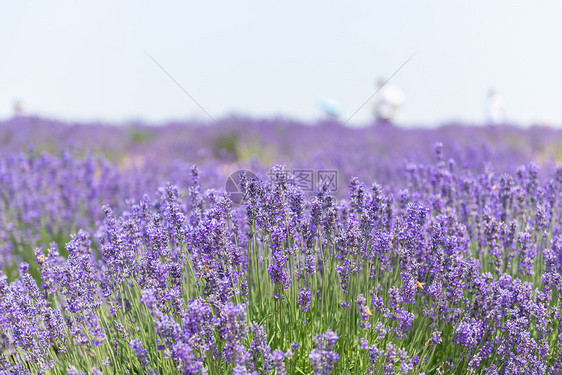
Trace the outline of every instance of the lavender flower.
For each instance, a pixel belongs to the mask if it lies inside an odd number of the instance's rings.
[[[141,341],[137,339],[134,339],[129,341],[129,346],[135,353],[135,354],[139,360],[142,367],[147,367],[150,363],[147,354],[147,350],[143,348],[143,345]]]
[[[338,339],[338,335],[329,329],[325,334],[321,334],[314,337],[316,348],[311,351],[309,355],[309,359],[313,368],[314,374],[326,375],[331,374],[332,371],[339,358],[339,355],[333,351],[335,344]]]
[[[306,288],[301,288],[300,292],[299,293],[299,299],[298,303],[300,307],[301,305],[301,310],[305,313],[309,310],[310,306],[311,291],[310,288],[304,289]]]

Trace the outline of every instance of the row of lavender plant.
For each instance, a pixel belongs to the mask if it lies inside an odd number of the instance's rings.
[[[18,265],[22,260],[32,264],[31,273],[37,278],[37,267],[33,265],[33,250],[38,246],[44,246],[55,241],[62,249],[65,243],[70,239],[69,235],[81,228],[92,233],[104,217],[101,207],[104,203],[110,205],[119,213],[127,207],[127,199],[140,199],[147,192],[153,191],[168,181],[187,186],[190,182],[189,165],[182,161],[162,163],[158,160],[148,161],[138,164],[118,164],[110,161],[102,155],[94,156],[78,157],[69,152],[63,152],[60,157],[43,152],[38,155],[32,148],[24,153],[10,153],[0,158],[0,267],[11,281],[16,277]],[[216,167],[208,167],[207,180],[216,185],[222,183],[222,178],[212,174]]]
[[[118,127],[99,124],[69,124],[33,117],[16,117],[0,123],[0,265],[11,281],[17,274],[17,264],[23,260],[31,263],[34,247],[56,241],[61,247],[69,239],[68,235],[81,228],[92,232],[102,218],[101,204],[109,204],[120,213],[127,199],[138,199],[169,181],[182,186],[189,186],[188,169],[195,162],[202,166],[208,186],[222,187],[229,174],[237,169],[250,169],[265,176],[266,168],[274,162],[282,162],[294,169],[319,170],[338,170],[340,185],[345,185],[349,178],[357,176],[366,181],[376,180],[395,194],[394,186],[416,190],[417,186],[408,187],[408,169],[417,167],[412,162],[428,164],[427,144],[443,138],[458,164],[458,169],[482,172],[492,165],[495,172],[513,170],[517,164],[534,157],[550,171],[561,133],[550,129],[524,130],[512,127],[490,127],[478,129],[469,127],[453,126],[432,130],[406,130],[393,127],[382,127],[366,129],[347,129],[332,121],[311,126],[284,119],[262,120],[231,118],[222,119],[218,127],[211,127],[194,121],[157,127],[134,125]],[[31,273],[37,277],[36,267],[31,266]],[[335,193],[339,198],[345,189]]]
[[[349,128],[333,121],[305,123],[282,118],[256,119],[241,117],[220,118],[214,126],[193,120],[151,126],[132,123],[117,126],[95,123],[69,123],[34,117],[16,117],[0,123],[0,155],[22,151],[32,144],[37,152],[45,151],[59,156],[63,150],[81,158],[86,155],[103,153],[108,160],[120,164],[157,159],[160,164],[168,165],[175,160],[200,164],[211,159],[226,162],[247,162],[256,159],[266,166],[283,163],[293,168],[338,168],[349,177],[356,176],[369,181],[375,178],[385,184],[395,169],[394,165],[408,159],[423,163],[431,162],[430,145],[438,141],[445,143],[460,166],[479,170],[491,162],[496,171],[506,172],[531,159],[544,166],[561,158],[562,130],[536,127],[524,129],[513,126],[475,126],[456,124],[430,129],[404,129],[392,126],[374,126],[363,128]]]
[[[409,160],[428,163],[427,146],[436,139],[443,139],[459,164],[459,168],[481,172],[491,161],[495,171],[507,171],[527,159],[536,157],[544,167],[552,163],[549,155],[555,155],[561,132],[537,128],[526,130],[510,127],[489,127],[478,129],[464,126],[453,126],[432,130],[405,130],[393,127],[382,127],[366,129],[347,129],[334,122],[325,122],[312,126],[285,119],[260,120],[236,117],[221,119],[218,127],[193,121],[167,124],[159,128],[135,124],[120,127],[101,124],[71,124],[34,117],[18,116],[0,123],[0,265],[10,280],[16,277],[19,261],[31,263],[31,273],[38,278],[38,273],[32,261],[34,247],[54,241],[62,248],[70,234],[81,228],[91,232],[103,217],[100,205],[109,203],[119,214],[126,205],[126,199],[138,199],[169,181],[182,186],[189,186],[188,169],[194,163],[202,165],[207,186],[222,187],[229,174],[237,169],[250,169],[265,176],[265,169],[274,162],[282,162],[294,169],[320,170],[327,169],[339,171],[339,184],[344,186],[351,176],[357,176],[366,181],[377,180],[384,186],[406,186],[404,167]],[[335,193],[340,197],[345,189]]]
[[[243,374],[264,373],[291,374],[422,373],[553,374],[562,372],[562,333],[559,328],[562,261],[561,205],[562,169],[542,174],[533,163],[508,174],[496,174],[490,169],[478,172],[456,166],[454,160],[445,160],[441,145],[435,146],[436,163],[406,165],[400,185],[387,189],[378,184],[366,185],[357,178],[350,181],[348,199],[338,199],[325,189],[310,201],[281,166],[274,169],[273,179],[258,181],[242,178],[246,199],[244,207],[234,208],[226,194],[201,188],[197,167],[192,170],[193,181],[184,193],[172,184],[138,200],[116,214],[108,206],[94,234],[79,230],[62,249],[55,244],[34,254],[41,280],[38,286],[29,271],[31,262],[21,262],[16,281],[0,280],[1,369],[6,373],[124,373]]]

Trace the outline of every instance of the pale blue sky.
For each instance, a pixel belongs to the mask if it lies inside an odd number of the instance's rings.
[[[206,116],[158,68],[147,56],[147,51],[215,118],[234,112],[258,116],[285,115],[307,120],[320,117],[318,102],[321,97],[336,98],[341,104],[344,118],[350,115],[373,93],[378,76],[388,76],[416,51],[415,57],[390,81],[405,92],[407,99],[401,113],[402,122],[410,124],[431,125],[455,119],[480,122],[484,119],[484,107],[488,90],[493,87],[503,96],[508,119],[523,124],[546,119],[560,125],[562,118],[562,2],[556,1],[362,1],[155,1],[33,1],[20,0],[3,4],[0,15],[0,118],[11,116],[14,99],[22,100],[28,112],[59,118],[84,121],[98,119],[118,122],[137,118],[152,122]],[[367,106],[355,116],[352,123],[362,123],[372,118],[371,108]]]

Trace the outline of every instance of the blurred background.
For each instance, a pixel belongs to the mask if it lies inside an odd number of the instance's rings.
[[[0,120],[10,118],[16,113],[74,121],[104,121],[115,123],[142,121],[153,124],[190,119],[210,121],[204,112],[149,58],[148,53],[215,119],[238,114],[255,117],[286,117],[306,122],[332,116],[344,121],[350,118],[376,90],[378,81],[392,77],[389,84],[400,90],[403,98],[392,120],[405,127],[433,127],[450,122],[481,124],[489,122],[560,127],[562,123],[562,54],[558,39],[562,32],[562,3],[554,0],[536,2],[511,0],[458,2],[432,1],[366,1],[343,2],[327,1],[211,1],[194,4],[180,1],[105,1],[77,2],[55,1],[22,1],[5,3],[0,16]],[[374,121],[373,98],[349,122],[348,126],[362,126]]]

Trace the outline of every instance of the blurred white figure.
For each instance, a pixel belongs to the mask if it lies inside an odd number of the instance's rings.
[[[19,116],[23,116],[25,115],[25,111],[23,103],[19,100],[16,100],[13,104],[14,116],[19,117]]]
[[[385,81],[381,79],[378,82],[378,86],[379,90],[374,99],[374,111],[376,122],[393,122],[398,108],[400,106],[404,103],[405,99],[404,93],[396,87],[385,85]]]
[[[327,98],[322,98],[320,101],[320,106],[327,118],[334,119],[339,119],[339,117],[341,113],[341,109],[340,105],[335,99]]]
[[[486,115],[488,123],[493,124],[500,124],[504,123],[505,119],[505,115],[504,104],[503,98],[494,90],[490,90],[488,95],[486,109]]]

